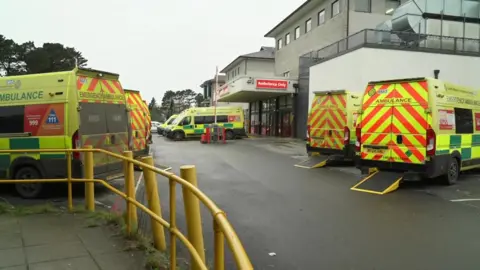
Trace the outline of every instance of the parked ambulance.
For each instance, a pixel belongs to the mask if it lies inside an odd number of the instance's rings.
[[[375,167],[382,171],[394,171],[407,174],[412,174],[430,178],[441,176],[446,184],[453,184],[458,180],[459,172],[480,167],[480,99],[478,91],[470,88],[452,84],[436,79],[423,77],[369,82],[365,91],[362,102],[362,107],[356,131],[356,148],[358,152],[358,161],[357,165],[361,168]]]
[[[80,148],[87,145],[120,154],[128,148],[128,117],[126,108],[124,91],[119,81],[119,75],[98,70],[77,68],[71,71],[19,76],[0,77],[0,143],[3,149],[59,149]],[[11,179],[65,178],[67,174],[66,156],[64,152],[54,153],[26,153],[16,154],[0,153],[0,178]],[[109,180],[123,176],[122,161],[100,153],[94,153],[94,178]],[[40,196],[45,190],[45,184],[16,184],[16,190],[23,198],[34,198]],[[81,178],[83,173],[83,166],[80,153],[74,153],[72,163],[72,177]]]
[[[246,134],[244,126],[244,113],[242,107],[231,107],[217,107],[216,109],[213,107],[199,107],[187,109],[180,113],[170,126],[166,127],[166,137],[175,140],[182,140],[191,137],[199,137],[206,132],[206,128],[215,123],[215,112],[216,110],[217,124],[226,129],[226,134],[225,136],[228,141],[240,137],[246,137]]]
[[[324,91],[314,92],[314,96],[308,118],[307,127],[307,132],[306,149],[309,156],[319,155],[323,157],[322,161],[316,160],[314,161],[320,163],[327,160],[329,156],[334,155],[345,160],[353,160],[355,156],[355,137],[351,133],[355,130],[356,120],[360,106],[361,100],[360,96],[345,90],[335,90],[331,91]]]
[[[176,119],[178,115],[177,114],[173,114],[162,124],[157,127],[157,133],[160,135],[164,135],[165,129]]]
[[[130,139],[129,144],[130,148],[133,152],[133,155],[135,158],[148,155],[148,131],[149,127],[148,122],[148,118],[149,112],[142,99],[140,92],[136,90],[124,89],[127,103],[127,108],[129,112],[129,137]]]

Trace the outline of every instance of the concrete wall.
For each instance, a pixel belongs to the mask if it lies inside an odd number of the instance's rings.
[[[309,91],[309,107],[313,98],[312,92],[319,91],[337,89],[345,89],[356,92],[363,93],[366,86],[369,81],[419,77],[433,77],[433,70],[440,69],[439,79],[457,84],[476,88],[480,88],[480,76],[477,74],[480,69],[480,57],[464,56],[441,54],[380,49],[362,48],[357,50],[314,66],[310,68]]]
[[[275,66],[274,59],[269,60],[263,59],[246,59],[244,62],[244,67],[246,67],[246,71],[245,75],[251,75],[260,76],[273,77],[275,73]]]

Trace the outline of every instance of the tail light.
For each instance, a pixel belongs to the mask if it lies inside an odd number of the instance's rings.
[[[307,125],[307,130],[306,139],[309,143],[311,139],[310,136],[311,126],[309,125]]]
[[[358,127],[356,129],[356,142],[355,144],[356,152],[360,152],[361,148],[361,129],[362,128]]]
[[[344,132],[344,144],[346,147],[349,143],[350,141],[350,129],[346,126],[345,125]]]
[[[436,135],[434,130],[432,129],[427,129],[426,134],[427,139],[426,154],[428,156],[434,156],[436,151]]]
[[[76,131],[72,137],[72,148],[74,149],[78,149],[82,146],[80,146],[80,141],[78,131]],[[76,159],[80,159],[80,152],[73,152],[73,158]]]

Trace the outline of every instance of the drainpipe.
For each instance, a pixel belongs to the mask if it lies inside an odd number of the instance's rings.
[[[350,0],[346,0],[347,17],[346,18],[346,50],[350,49],[349,48],[349,38],[348,40],[349,32],[349,24],[350,18],[349,14],[350,10]]]

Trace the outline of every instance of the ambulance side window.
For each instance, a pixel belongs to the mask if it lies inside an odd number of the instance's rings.
[[[24,133],[24,106],[7,106],[5,107],[0,107],[0,133]],[[39,124],[37,119],[37,123],[31,123],[32,125]]]
[[[195,116],[194,119],[195,124],[197,125],[204,124],[204,117],[202,116]]]
[[[473,133],[473,121],[472,110],[468,109],[456,108],[454,108],[455,118],[455,123],[456,133],[459,134],[468,134]]]

